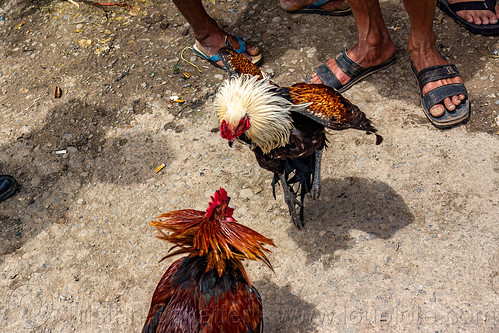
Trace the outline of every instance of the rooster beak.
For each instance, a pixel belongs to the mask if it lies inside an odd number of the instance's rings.
[[[229,140],[228,143],[229,147],[232,148],[233,144],[233,140]]]

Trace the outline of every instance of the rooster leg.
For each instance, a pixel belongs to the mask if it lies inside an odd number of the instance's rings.
[[[298,217],[295,206],[296,205],[300,206],[298,207],[303,207],[302,203],[300,202],[288,184],[286,180],[286,178],[284,174],[280,174],[279,176],[283,190],[284,194],[284,198],[286,203],[288,206],[289,212],[292,218],[293,223],[300,229],[303,224]]]
[[[322,150],[317,150],[315,153],[315,168],[313,177],[313,181],[312,185],[311,194],[312,199],[317,199],[320,195],[321,191],[320,176],[321,160],[322,154]]]

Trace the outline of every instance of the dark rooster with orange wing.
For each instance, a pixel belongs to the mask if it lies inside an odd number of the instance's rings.
[[[366,115],[334,89],[325,85],[298,83],[290,87],[279,87],[263,76],[260,70],[244,57],[228,47],[223,47],[219,54],[231,78],[226,80],[217,93],[215,104],[220,123],[221,136],[230,141],[237,139],[250,145],[260,166],[265,169],[274,173],[272,185],[275,198],[275,185],[280,181],[283,187],[284,197],[294,224],[299,228],[304,225],[303,201],[305,194],[310,193],[314,200],[320,196],[320,163],[323,149],[326,145],[325,129],[342,130],[351,128],[365,131],[369,134],[377,132]],[[382,143],[382,137],[376,133],[376,144]],[[299,218],[296,210],[296,206],[300,207]]]
[[[264,253],[270,251],[264,247],[265,244],[275,246],[271,240],[237,222],[232,216],[234,209],[227,206],[230,199],[224,189],[220,188],[215,193],[206,211],[201,211],[186,209],[163,214],[151,222],[161,234],[160,238],[176,245],[170,250],[177,249],[162,259],[181,254],[189,255],[179,259],[172,264],[162,277],[153,295],[151,306],[142,332],[183,332],[187,333],[200,332],[208,333],[215,332],[246,333],[263,331],[262,305],[260,295],[252,284],[242,263],[243,259],[261,260],[272,270],[271,264]]]

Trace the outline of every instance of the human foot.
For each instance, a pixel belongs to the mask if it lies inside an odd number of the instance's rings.
[[[447,0],[449,5],[456,5],[456,9],[455,11],[458,16],[470,23],[473,23],[477,25],[482,25],[497,24],[499,21],[499,3],[496,3],[495,8],[495,14],[491,5],[493,5],[494,1],[472,0]],[[478,10],[470,9],[466,9],[458,10],[457,3],[460,6],[466,6],[460,4],[467,3],[471,3],[473,2],[484,4],[488,9]]]
[[[238,50],[245,45],[241,45],[240,41],[244,42],[246,45],[246,50],[242,53],[246,58],[256,64],[261,58],[260,48],[257,46],[253,46],[246,42],[241,39],[239,40],[235,37],[227,34],[222,31],[215,34],[210,35],[202,40],[196,40],[195,45],[196,49],[206,56],[207,58],[212,57],[217,55],[219,50],[224,47],[227,40],[234,50]],[[223,68],[223,62],[216,57],[214,63],[219,66]]]
[[[329,59],[325,64],[331,73],[338,82],[335,88],[341,92],[346,90],[352,85],[364,77],[373,73],[378,70],[390,65],[394,60],[395,47],[391,40],[388,40],[378,46],[371,46],[366,43],[356,44],[353,48],[346,52],[346,57],[339,55],[335,58]],[[329,84],[322,81],[320,75],[325,79],[324,74],[319,75],[317,71],[311,78],[310,83],[317,84]],[[351,64],[351,62],[356,63],[349,66],[347,63]],[[320,73],[321,66],[318,69]],[[337,61],[341,62],[338,65]]]
[[[283,10],[290,12],[294,12],[317,2],[316,0],[280,0],[280,5]],[[345,0],[330,0],[319,6],[319,8],[325,11],[333,13],[333,12],[340,11],[348,10],[349,8],[348,2]]]
[[[415,72],[420,75],[422,70],[433,66],[446,65],[450,65],[438,52],[435,47],[421,52],[425,55],[420,55],[420,52],[411,52],[411,56],[412,62]],[[442,103],[437,104],[431,107],[429,111],[432,116],[437,118],[443,116],[446,110],[451,111],[455,111],[458,106],[466,99],[465,93],[462,93],[444,98]],[[424,96],[434,89],[447,85],[454,84],[462,84],[463,81],[457,70],[451,69],[446,69],[446,74],[453,74],[445,78],[428,82],[421,88],[423,96]]]

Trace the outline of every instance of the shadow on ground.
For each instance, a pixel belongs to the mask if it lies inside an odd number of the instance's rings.
[[[144,111],[145,105],[139,101],[126,110],[111,109],[95,104],[90,104],[77,98],[58,105],[49,111],[43,127],[20,136],[16,142],[0,148],[2,160],[2,173],[14,174],[20,184],[20,188],[13,197],[2,203],[0,218],[0,255],[13,252],[24,244],[28,238],[35,236],[43,227],[55,223],[65,223],[67,211],[78,201],[80,190],[96,183],[109,183],[118,186],[127,186],[138,183],[144,183],[147,178],[151,177],[158,162],[169,156],[167,143],[160,140],[152,140],[156,134],[137,131],[119,131],[129,127],[133,115]],[[117,129],[118,137],[105,136],[110,129]]]
[[[314,326],[313,322],[319,315],[319,311],[311,304],[292,294],[289,284],[281,287],[270,281],[256,281],[254,284],[260,293],[262,298],[264,318],[264,332],[287,332],[291,333],[314,332]]]
[[[361,178],[329,179],[324,180],[322,184],[322,192],[320,198],[316,201],[306,198],[305,229],[299,230],[293,226],[288,229],[288,234],[308,256],[307,262],[314,262],[321,260],[325,267],[332,267],[336,261],[335,252],[339,249],[347,249],[360,242],[378,238],[389,239],[399,230],[414,222],[414,217],[402,198],[387,183]],[[362,230],[367,235],[356,238],[351,237],[350,230]]]

